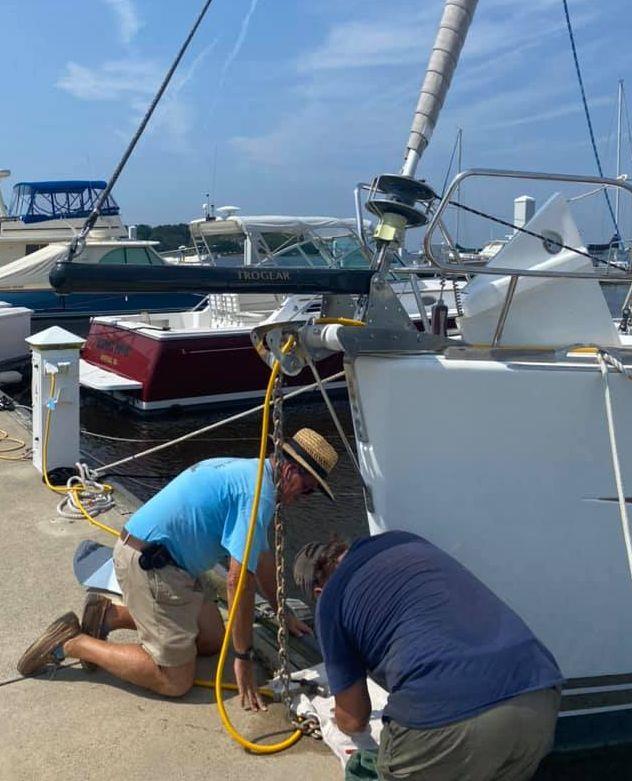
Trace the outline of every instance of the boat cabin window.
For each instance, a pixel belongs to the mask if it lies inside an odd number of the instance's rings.
[[[31,243],[25,245],[25,250],[24,254],[25,256],[33,253],[48,245],[46,244],[35,244]]]
[[[305,236],[292,233],[270,232],[257,236],[255,243],[256,253],[261,263],[275,266],[298,267],[321,267],[329,265],[312,239]]]
[[[113,250],[107,253],[98,260],[99,264],[116,264],[139,265],[163,265],[162,261],[159,256],[153,254],[148,247],[121,247]]]
[[[205,236],[205,243],[211,258],[215,264],[229,266],[242,265],[244,261],[244,257],[245,235],[243,234],[229,235]]]

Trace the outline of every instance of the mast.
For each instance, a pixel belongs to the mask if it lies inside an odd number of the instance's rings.
[[[438,117],[449,88],[478,0],[446,0],[443,13],[420,93],[407,145],[404,164],[401,171],[401,175],[413,177],[420,158],[431,139]]]
[[[617,125],[617,143],[616,166],[616,177],[619,178],[621,174],[621,147],[622,125],[623,86],[623,80],[619,78],[618,85],[618,102]],[[620,212],[620,188],[617,186],[615,194],[615,220],[617,227],[619,226]],[[621,236],[618,236],[619,242],[621,246]]]
[[[444,9],[426,70],[406,147],[404,162],[399,175],[385,174],[375,177],[371,186],[371,192],[365,206],[371,212],[380,218],[374,234],[377,249],[372,265],[383,277],[390,264],[388,249],[390,245],[402,245],[406,229],[422,226],[426,223],[430,203],[436,198],[436,193],[423,181],[414,178],[420,158],[429,143],[450,85],[478,0],[445,0]],[[426,204],[422,210],[416,204]]]
[[[462,172],[462,135],[463,133],[462,128],[458,128],[457,137],[457,174]],[[456,222],[455,241],[458,246],[460,239],[460,224],[461,210],[456,208]],[[457,191],[457,200],[461,202],[461,188],[459,184]]]

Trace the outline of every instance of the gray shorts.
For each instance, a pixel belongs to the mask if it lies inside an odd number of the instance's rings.
[[[139,566],[140,553],[120,540],[115,545],[113,557],[116,575],[122,591],[124,601],[136,625],[140,644],[158,665],[168,667],[177,667],[185,665],[196,657],[197,651],[198,619],[203,603],[213,601],[217,598],[210,581],[192,578],[185,570],[169,565],[161,569],[146,571]]]
[[[530,779],[535,773],[540,762],[552,748],[555,728],[560,702],[560,691],[550,688],[520,695],[505,701],[469,719],[435,728],[418,730],[405,727],[393,721],[385,723],[381,735],[377,766],[380,780],[391,781],[406,779],[410,781],[518,781]]]

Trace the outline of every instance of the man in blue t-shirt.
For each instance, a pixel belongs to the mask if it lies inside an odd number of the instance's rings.
[[[200,462],[183,472],[145,504],[128,520],[114,549],[114,565],[125,603],[119,607],[103,596],[89,595],[81,624],[73,612],[59,618],[21,657],[17,669],[24,675],[34,674],[50,663],[67,657],[78,658],[86,669],[101,667],[118,677],[168,696],[181,696],[193,686],[196,653],[215,654],[221,646],[225,632],[219,610],[201,576],[225,556],[229,557],[227,587],[229,603],[232,604],[244,561],[244,552],[253,504],[258,467],[258,459],[215,458]],[[274,458],[265,462],[261,494],[247,567],[246,586],[239,603],[232,634],[235,657],[234,669],[243,707],[255,710],[264,707],[257,690],[252,665],[252,628],[254,612],[255,580],[272,607],[276,609],[276,571],[274,557],[268,547],[267,532],[275,510]],[[283,443],[283,458],[280,466],[280,501],[286,505],[319,488],[333,500],[326,478],[339,459],[334,448],[318,433],[305,427]],[[123,645],[105,642],[108,632],[120,628],[137,629],[139,643]],[[310,629],[290,613],[286,619],[291,632],[300,635]]]
[[[350,547],[340,541],[307,544],[296,556],[293,577],[306,593],[317,598],[316,628],[335,705],[337,726],[348,735],[366,729],[372,709],[367,688],[367,674],[388,692],[377,764],[381,779],[418,779],[422,781],[482,781],[499,778],[510,780],[529,779],[552,745],[563,678],[554,658],[517,615],[458,561],[422,538],[400,530],[358,540]]]

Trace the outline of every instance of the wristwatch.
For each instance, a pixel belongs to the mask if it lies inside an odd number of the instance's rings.
[[[239,652],[234,649],[234,655],[237,659],[245,661],[254,661],[255,657],[255,652],[252,646],[244,652]]]

